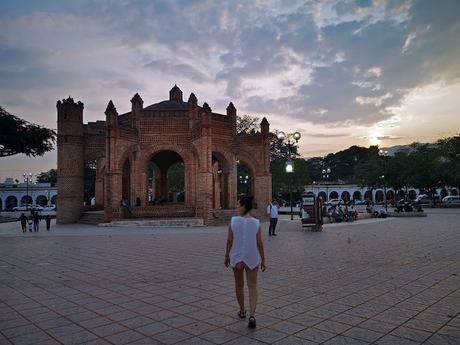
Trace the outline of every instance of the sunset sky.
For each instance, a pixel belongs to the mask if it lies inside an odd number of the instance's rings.
[[[170,88],[177,83],[186,98],[193,91],[201,104],[207,101],[215,112],[225,113],[226,105],[232,100],[240,113],[267,118],[273,129],[301,132],[300,152],[307,157],[322,155],[355,145],[393,146],[418,141],[430,141],[460,133],[460,0],[403,1],[399,0],[313,1],[195,1],[191,0],[165,1],[138,1],[106,0],[53,1],[1,0],[0,5],[0,104],[10,112],[26,119],[52,128],[56,127],[56,100],[70,96],[85,103],[84,122],[104,119],[103,111],[111,98],[120,113],[130,111],[130,98],[138,91],[146,106],[166,99]],[[39,159],[29,159],[19,156],[0,159],[0,179],[8,176],[19,177],[25,169],[38,173],[56,166],[56,152]]]

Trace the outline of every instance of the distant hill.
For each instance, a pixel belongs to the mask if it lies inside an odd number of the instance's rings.
[[[393,156],[396,153],[400,151],[407,150],[410,152],[415,150],[414,147],[410,146],[413,144],[409,144],[405,145],[398,145],[387,147],[383,147],[380,149],[388,151],[389,155]],[[420,145],[427,145],[431,147],[433,147],[437,145],[433,143],[417,143]]]

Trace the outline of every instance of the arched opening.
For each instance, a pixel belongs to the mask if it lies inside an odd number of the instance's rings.
[[[32,205],[33,201],[32,197],[28,195],[24,195],[21,199],[21,206],[30,205]]]
[[[355,191],[353,194],[353,200],[356,200],[354,201],[358,200],[360,201],[362,196],[360,191]]]
[[[410,200],[415,200],[417,195],[416,191],[412,189],[410,191],[409,189],[408,196]]]
[[[185,192],[186,188],[185,183],[185,165],[183,159],[177,152],[170,150],[164,150],[152,155],[147,164],[147,200],[150,205],[162,205],[168,203],[185,203]]]
[[[86,163],[84,169],[84,202],[85,206],[91,206],[92,204],[92,199],[95,198],[96,173],[97,163],[96,165],[96,160],[92,160],[87,162]]]
[[[323,191],[322,191],[318,193],[318,197],[322,199],[323,202],[326,202],[327,200],[327,194]]]
[[[36,199],[36,204],[42,206],[46,206],[48,202],[48,201],[47,197],[43,195],[39,195]]]
[[[377,190],[375,194],[375,202],[378,203],[382,203],[384,199],[384,194],[382,190]]]
[[[11,195],[7,197],[5,201],[5,209],[8,210],[12,210],[13,208],[18,206],[18,201],[16,197]]]
[[[224,156],[217,152],[213,152],[212,155],[213,189],[213,207],[216,209],[228,209],[230,204],[229,199],[229,171],[230,173],[229,165],[227,161]]]
[[[55,195],[51,197],[51,204],[56,205],[57,205],[57,195]]]
[[[440,192],[440,195],[441,199],[447,196],[448,195],[448,191],[444,188],[442,188]]]
[[[372,192],[370,190],[366,190],[368,191],[365,191],[364,195],[364,199],[367,201],[373,202],[372,201]]]
[[[243,162],[239,161],[237,163],[237,194],[239,198],[243,196],[253,196],[254,194],[253,178],[251,170],[248,165]]]
[[[405,199],[405,192],[403,190],[399,190],[397,193],[397,196],[399,200]]]
[[[332,191],[331,193],[330,191],[329,198],[330,199],[338,199],[339,195],[336,191]]]
[[[389,202],[389,203],[395,200],[395,192],[392,190],[388,190],[386,194],[387,202]]]
[[[131,188],[131,166],[130,162],[127,158],[123,164],[122,171],[122,200],[125,204],[130,205],[131,205],[131,192],[130,194]]]
[[[345,202],[349,202],[350,200],[350,193],[347,191],[345,191],[341,193],[341,199]]]

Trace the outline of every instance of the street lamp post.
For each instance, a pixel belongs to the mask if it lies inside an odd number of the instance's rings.
[[[26,196],[29,196],[29,183],[32,183],[32,180],[33,174],[29,172],[29,173],[23,172],[24,181],[26,184]],[[28,206],[26,206],[26,207],[28,211]]]
[[[288,182],[289,188],[290,210],[290,217],[293,221],[293,213],[292,190],[292,174],[294,171],[294,165],[292,159],[292,155],[294,140],[297,144],[302,135],[298,132],[286,134],[281,131],[277,133],[277,138],[281,141],[287,144],[288,148],[287,155],[287,159],[285,167],[286,173],[289,174],[289,178]]]
[[[384,187],[384,203],[385,211],[388,211],[387,202],[386,184],[385,175],[382,175],[381,177],[383,181]],[[388,151],[380,149],[379,152],[379,156],[383,157],[384,163],[384,172],[386,172],[386,157],[390,156],[389,155]]]
[[[327,181],[330,179],[331,169],[328,167],[327,169],[323,169],[322,172],[323,180],[325,181],[326,185],[326,198],[325,202],[327,202],[329,200],[328,187]]]

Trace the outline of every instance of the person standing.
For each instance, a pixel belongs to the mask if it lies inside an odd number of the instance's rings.
[[[49,231],[50,229],[51,219],[50,215],[46,215],[45,219],[46,223],[46,230]]]
[[[269,232],[269,236],[277,236],[275,232],[278,220],[278,204],[274,199],[267,207],[267,214],[269,215],[270,219]]]
[[[40,214],[39,216],[38,211],[35,211],[32,218],[33,218],[34,233],[35,232],[39,232],[39,228]]]
[[[259,220],[251,216],[250,212],[253,208],[252,199],[248,197],[242,197],[239,201],[238,216],[232,217],[228,230],[226,250],[224,263],[225,267],[231,266],[233,270],[235,282],[235,291],[240,310],[237,315],[242,319],[246,319],[246,312],[244,304],[244,272],[246,272],[246,276],[249,293],[250,315],[248,325],[249,328],[256,328],[256,323],[255,314],[258,296],[257,285],[257,280],[259,265],[263,273],[266,270],[264,248],[262,238],[262,232]]]
[[[22,231],[23,233],[27,232],[27,218],[24,213],[22,213],[19,219],[21,224]]]

